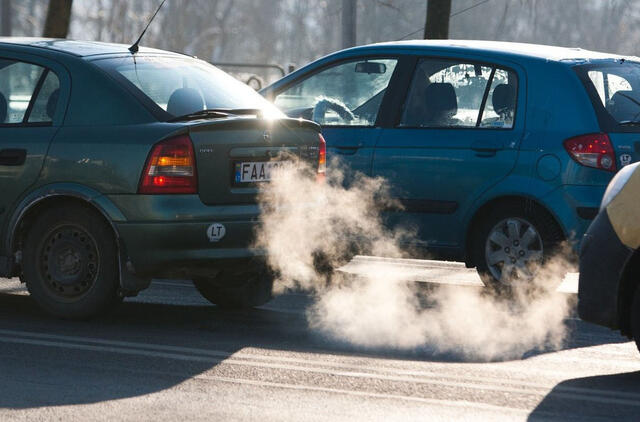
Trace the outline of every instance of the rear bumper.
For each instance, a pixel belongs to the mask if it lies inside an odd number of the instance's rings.
[[[621,278],[627,262],[633,254],[633,250],[622,244],[611,224],[607,212],[601,212],[595,219],[584,236],[580,250],[580,269],[578,299],[578,310],[580,318],[586,321],[614,329],[619,329],[619,297]]]
[[[138,276],[148,278],[188,278],[211,275],[218,269],[226,265],[241,263],[248,265],[264,261],[265,252],[251,247],[259,221],[259,207],[255,205],[238,205],[210,206],[204,205],[196,195],[114,195],[109,198],[121,209],[127,221],[115,221],[114,223],[129,262],[128,269]],[[225,235],[219,240],[211,241],[207,231],[212,224],[222,224],[225,229]]]
[[[210,242],[207,235],[207,230],[214,221],[210,223],[146,223],[118,224],[117,228],[124,243],[134,273],[141,277],[191,278],[197,276],[207,276],[223,266],[241,261],[249,262],[265,255],[263,251],[250,248],[256,223],[245,221],[225,222],[226,236],[218,242]]]
[[[594,219],[603,196],[606,187],[602,186],[574,185],[564,185],[549,193],[541,198],[546,207],[554,213],[558,222],[560,223],[567,239],[575,252],[578,253],[580,248],[580,243],[585,233]]]

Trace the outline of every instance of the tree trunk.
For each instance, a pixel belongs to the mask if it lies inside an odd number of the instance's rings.
[[[449,22],[451,10],[451,0],[428,0],[426,22],[424,33],[424,39],[447,39],[449,35]]]
[[[0,13],[1,17],[0,28],[0,35],[5,36],[11,36],[12,30],[12,9],[11,0],[0,0],[0,6],[1,8]]]
[[[72,2],[74,0],[50,0],[43,35],[44,37],[55,38],[66,38],[68,34],[71,14]]]
[[[357,0],[343,0],[342,17],[342,48],[348,48],[356,45],[356,25],[357,21],[356,16],[356,6]]]

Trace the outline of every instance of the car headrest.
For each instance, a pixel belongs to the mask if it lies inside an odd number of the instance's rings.
[[[507,84],[498,84],[494,89],[492,97],[492,102],[494,111],[499,115],[506,114],[510,112],[513,112],[515,108],[516,94],[515,86]]]
[[[640,112],[640,107],[637,102],[640,102],[640,98],[638,98],[638,94],[631,91],[621,91],[616,92],[609,101],[606,106],[607,111],[618,121],[632,120],[636,120]]]
[[[7,117],[8,105],[7,101],[5,97],[1,92],[0,94],[0,123],[4,123]]]
[[[444,119],[452,118],[457,112],[457,97],[453,85],[449,83],[430,83],[425,90],[426,112],[426,123],[432,123]]]
[[[47,116],[51,119],[54,117],[59,97],[60,92],[58,88],[51,93],[47,102],[46,108],[46,112]]]
[[[198,91],[192,88],[179,88],[173,92],[169,99],[167,106],[167,112],[174,116],[180,116],[203,110],[205,107],[203,98]]]

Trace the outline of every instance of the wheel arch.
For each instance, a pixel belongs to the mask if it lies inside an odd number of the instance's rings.
[[[48,185],[25,196],[15,208],[9,221],[5,240],[4,249],[11,254],[17,252],[17,248],[20,237],[20,229],[26,219],[33,218],[39,213],[62,202],[68,203],[72,201],[81,206],[89,207],[98,213],[112,229],[116,240],[119,244],[119,233],[113,221],[126,221],[125,217],[116,206],[103,195],[93,189],[82,185],[71,184]]]
[[[473,260],[473,254],[470,253],[473,243],[475,234],[482,220],[494,209],[505,204],[521,206],[525,212],[530,212],[536,214],[541,214],[545,216],[556,225],[556,227],[566,240],[567,235],[560,221],[550,208],[544,205],[541,201],[529,196],[512,194],[514,195],[505,195],[499,196],[489,199],[480,205],[474,212],[469,220],[465,234],[464,245],[464,259],[467,267],[473,267],[477,264]]]
[[[57,204],[74,202],[79,206],[86,207],[94,211],[103,218],[112,230],[118,251],[119,275],[122,294],[128,296],[134,295],[148,286],[151,280],[137,277],[130,268],[128,256],[125,245],[121,238],[115,222],[125,222],[126,218],[118,208],[105,196],[91,188],[76,184],[47,185],[35,191],[25,197],[14,210],[9,223],[6,237],[4,241],[4,248],[13,259],[20,250],[20,243],[24,235],[23,226],[31,219],[36,218],[38,214]]]

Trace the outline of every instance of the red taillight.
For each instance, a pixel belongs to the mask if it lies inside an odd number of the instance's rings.
[[[583,135],[567,139],[564,143],[564,147],[573,159],[579,163],[586,166],[613,172],[616,171],[615,155],[612,144],[607,134],[602,133]]]
[[[326,156],[327,152],[326,145],[326,141],[320,133],[319,135],[319,151],[318,158],[317,181],[324,181],[326,174]]]
[[[197,193],[197,173],[193,145],[188,135],[182,135],[160,142],[154,146],[147,160],[140,182],[139,193],[144,194],[190,194]]]

